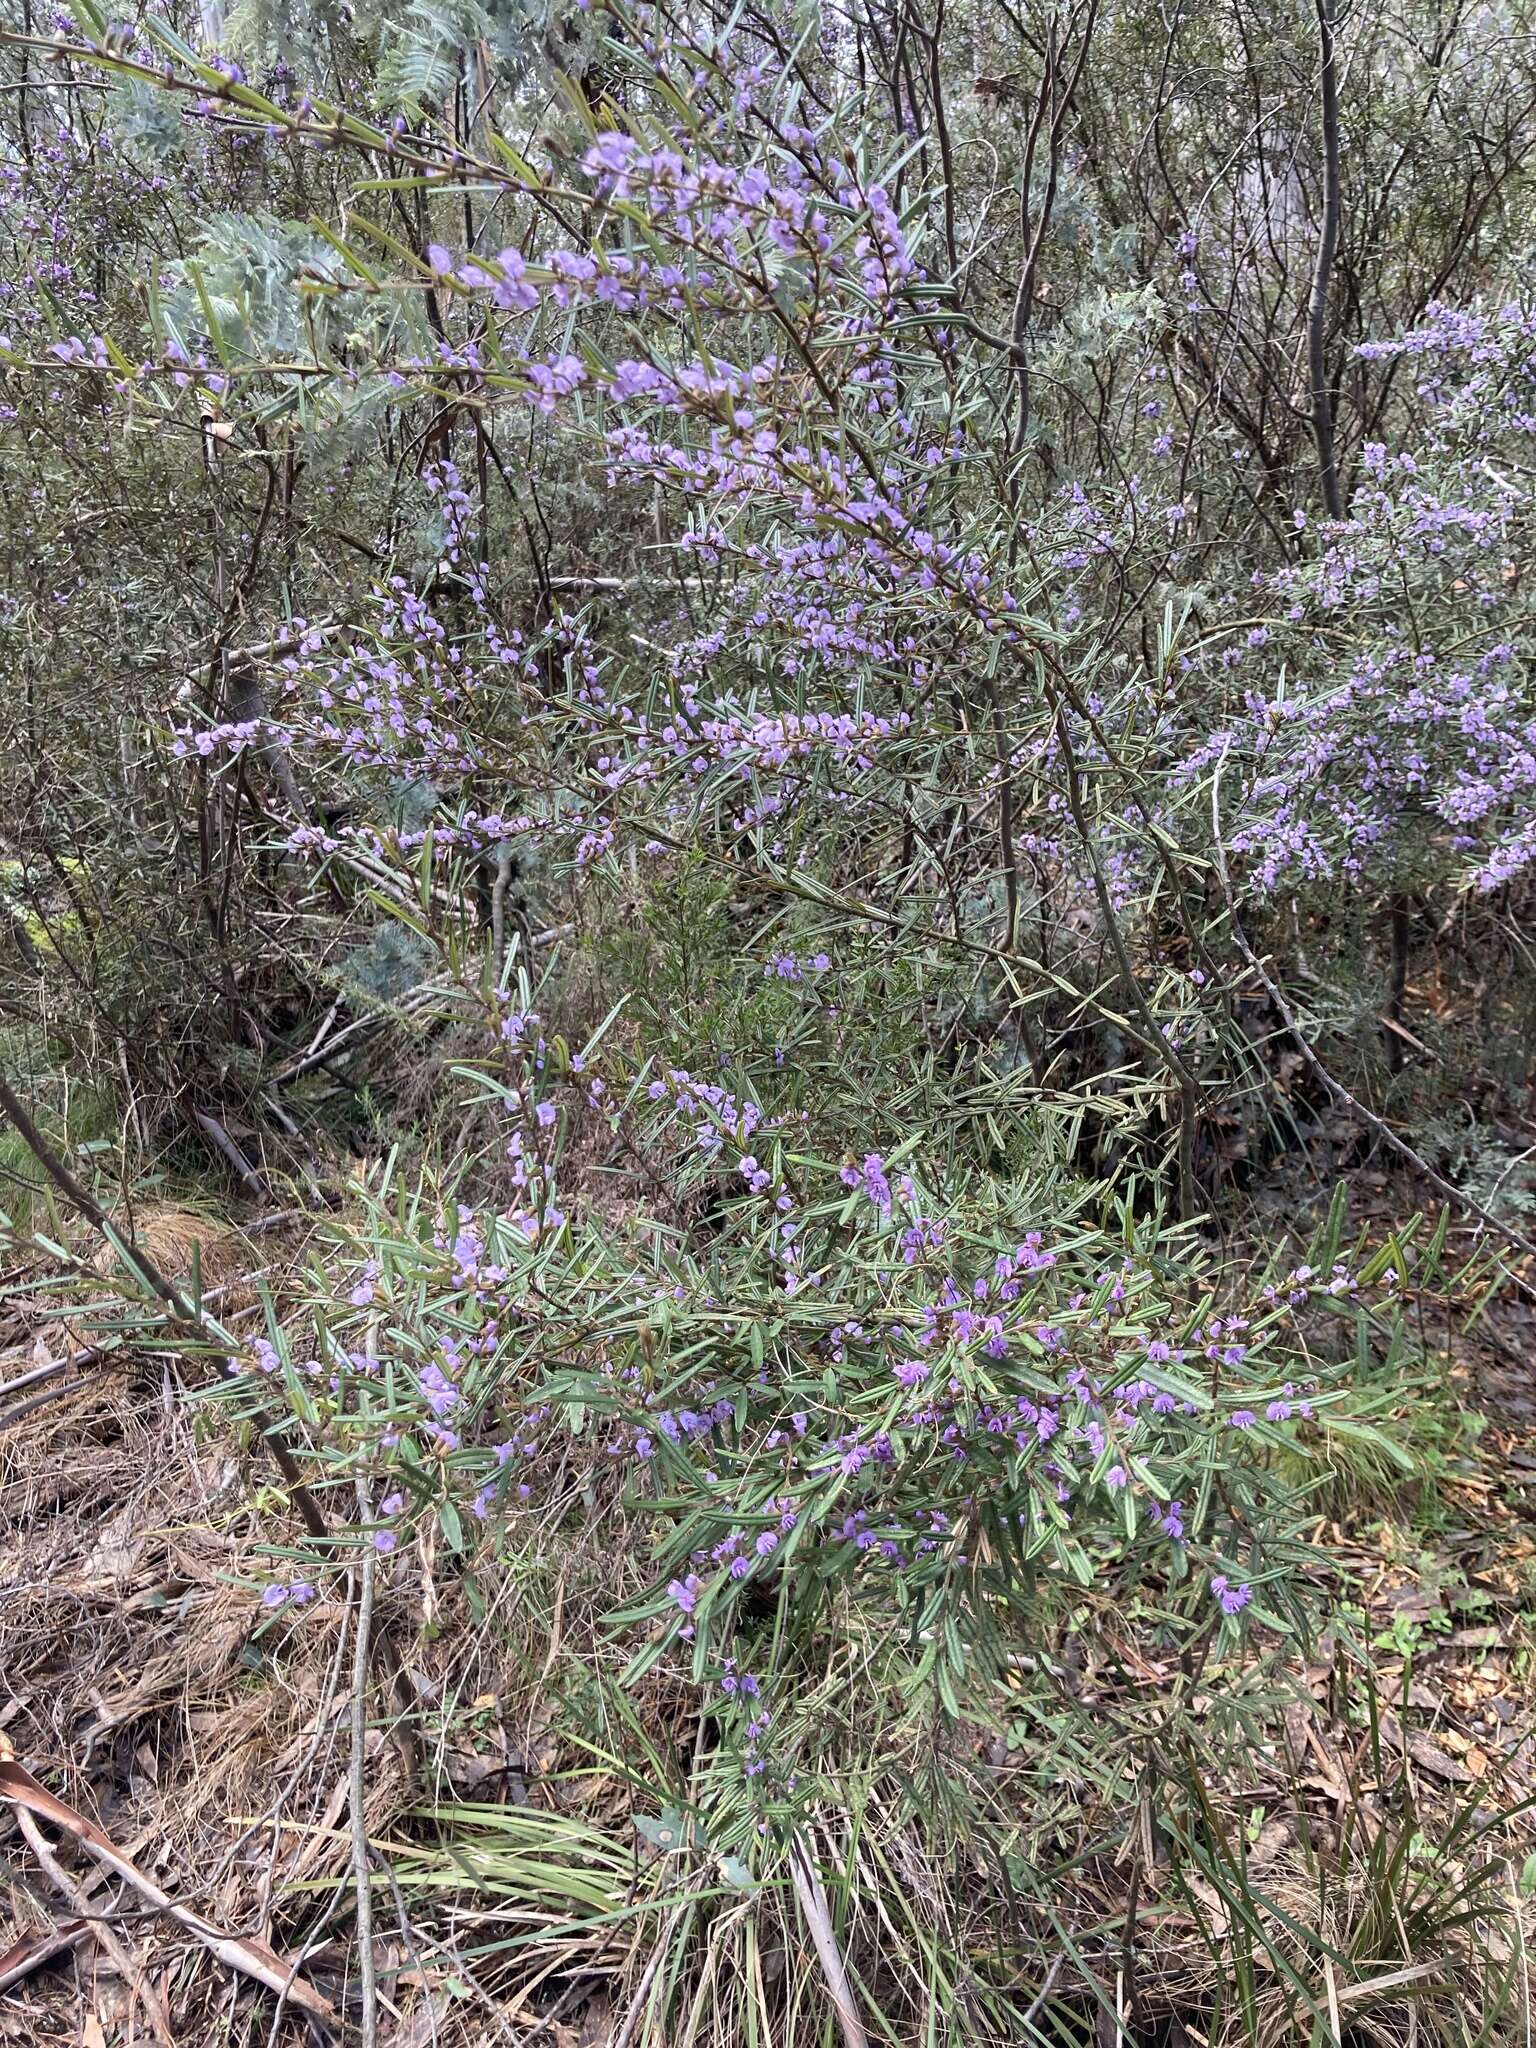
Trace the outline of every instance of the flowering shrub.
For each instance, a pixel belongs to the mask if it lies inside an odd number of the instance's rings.
[[[1359,1302],[1399,1278],[1382,1254],[1356,1274],[1337,1253],[1338,1217],[1308,1262],[1221,1299],[1194,1242],[1124,1213],[1106,1230],[1064,1186],[1003,1182],[943,1163],[911,1139],[888,1156],[842,1149],[836,1098],[821,1115],[790,1106],[773,1065],[725,1086],[677,1068],[633,1067],[603,1036],[577,1054],[549,1034],[525,990],[486,1006],[483,1081],[497,1110],[510,1204],[379,1188],[362,1223],[335,1247],[307,1314],[230,1357],[224,1401],[266,1418],[274,1390],[314,1440],[322,1482],[364,1473],[380,1552],[399,1553],[425,1518],[462,1548],[474,1526],[539,1525],[575,1471],[650,1532],[651,1594],[610,1617],[634,1645],[633,1674],[673,1651],[743,1708],[739,1763],[763,1799],[791,1802],[799,1786],[792,1667],[850,1602],[877,1628],[889,1681],[967,1712],[988,1698],[1010,1642],[1047,1647],[1065,1605],[1089,1590],[1121,1605],[1146,1599],[1170,1648],[1255,1619],[1286,1632],[1307,1626],[1307,1596],[1294,1574],[1299,1501],[1272,1463],[1320,1454],[1329,1416],[1347,1426],[1357,1343],[1318,1350],[1319,1314],[1371,1325]],[[695,1222],[685,1229],[644,1205],[618,1219],[565,1205],[564,1162],[594,1131],[625,1139]],[[263,1596],[273,1606],[306,1597],[285,1578]]]
[[[1224,84],[1243,26],[1220,9],[1055,23],[1015,129],[1017,19],[977,25],[999,59],[952,120],[954,60],[923,30],[929,75],[889,65],[890,113],[865,88],[879,38],[860,21],[594,4],[554,111],[486,35],[440,37],[451,79],[365,22],[307,90],[292,49],[216,52],[159,18],[120,30],[85,1],[48,58],[94,113],[2,169],[23,216],[0,349],[8,438],[36,469],[4,644],[46,693],[54,638],[87,648],[131,620],[137,697],[110,743],[85,654],[68,714],[91,801],[27,739],[12,796],[48,814],[33,894],[66,894],[91,942],[68,978],[78,1036],[114,1031],[130,1089],[154,948],[105,943],[147,873],[164,893],[164,948],[195,988],[173,1039],[214,1043],[160,1098],[262,1185],[204,1098],[291,1143],[290,1164],[430,1096],[424,1154],[364,1177],[300,1308],[229,1351],[221,1400],[264,1430],[279,1406],[321,1498],[366,1501],[384,1575],[432,1528],[457,1550],[552,1516],[571,1484],[644,1530],[647,1594],[604,1617],[640,1675],[663,1658],[709,1688],[754,1806],[795,1799],[812,1730],[797,1678],[856,1620],[879,1684],[963,1718],[1071,1623],[1194,1659],[1304,1630],[1316,1588],[1297,1483],[1351,1429],[1360,1360],[1395,1357],[1403,1251],[1345,1253],[1341,1209],[1225,1261],[1198,1227],[1223,1195],[1228,1130],[1305,1121],[1275,1045],[1339,1106],[1291,974],[1369,1028],[1332,1031],[1354,1086],[1397,1077],[1411,946],[1469,900],[1502,917],[1536,856],[1536,728],[1524,601],[1534,354],[1529,269],[1454,264],[1457,305],[1401,283],[1397,243],[1360,250],[1349,316],[1330,310],[1307,162],[1275,193],[1269,140],[1196,204],[1250,110]],[[1147,129],[1167,196],[1137,184],[1149,144],[1089,60],[1099,33],[1136,80],[1166,36],[1201,49],[1180,119]],[[156,462],[153,529],[90,561],[76,503],[99,454]],[[355,1083],[339,1034],[409,997],[430,1038],[410,1087],[386,1058]],[[297,1555],[258,1599],[288,1620],[310,1602],[321,1564]],[[956,146],[1006,164],[962,235]],[[1373,94],[1423,68],[1358,26]],[[144,224],[182,179],[197,219],[163,242]],[[1273,366],[1321,353],[1324,375],[1293,394]],[[282,1092],[322,1068],[350,1103]],[[1520,95],[1511,87],[1508,160],[1527,161]]]
[[[1254,576],[1254,602],[1268,617],[1222,648],[1224,662],[1257,651],[1278,674],[1271,689],[1247,688],[1239,717],[1204,741],[1183,772],[1192,775],[1232,762],[1232,851],[1246,857],[1260,889],[1348,877],[1463,878],[1485,893],[1507,884],[1536,856],[1532,808],[1536,706],[1522,680],[1526,642],[1518,566],[1529,549],[1533,503],[1525,455],[1536,420],[1536,319],[1522,299],[1481,311],[1434,308],[1429,323],[1399,340],[1364,345],[1362,355],[1411,364],[1425,415],[1422,441],[1410,449],[1367,443],[1349,518],[1325,529],[1321,551],[1307,562]]]

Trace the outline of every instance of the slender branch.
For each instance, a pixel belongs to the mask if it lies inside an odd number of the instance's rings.
[[[146,1288],[172,1310],[178,1319],[204,1334],[212,1320],[199,1314],[132,1239],[119,1233],[106,1213],[53,1151],[4,1075],[0,1073],[0,1109],[49,1178],[113,1248],[117,1249]]]
[[[217,1337],[236,1349],[236,1342],[216,1319],[195,1308],[129,1234],[120,1233],[105,1212],[52,1149],[5,1078],[0,1073],[0,1109],[49,1178],[124,1261],[144,1286],[164,1304],[175,1321],[204,1340]],[[328,1525],[278,1424],[272,1422],[262,1433],[290,1496],[311,1536],[320,1541],[328,1539]]]
[[[1343,519],[1344,507],[1335,458],[1333,406],[1328,377],[1325,345],[1329,286],[1340,233],[1341,213],[1340,139],[1333,9],[1336,0],[1314,0],[1319,34],[1322,136],[1324,159],[1323,217],[1308,307],[1308,350],[1312,427],[1317,452],[1325,505],[1331,519]]]
[[[1155,1050],[1178,1089],[1180,1108],[1180,1138],[1178,1159],[1180,1216],[1187,1221],[1198,1212],[1198,1198],[1194,1180],[1194,1139],[1201,1089],[1198,1079],[1173,1046],[1150,1009],[1126,947],[1093,832],[1082,799],[1081,777],[1062,702],[1048,691],[1054,712],[1057,737],[1064,766],[1068,807],[1076,831],[1090,865],[1096,899],[1127,1000],[1143,1024],[1147,1044]]]
[[[1048,36],[1045,71],[1028,133],[1021,176],[1020,221],[1026,237],[1026,251],[1015,293],[1010,320],[1010,344],[1016,383],[1017,410],[1008,452],[1012,465],[1026,446],[1030,423],[1030,372],[1025,340],[1037,293],[1040,262],[1057,195],[1063,132],[1079,86],[1093,37],[1098,0],[1089,0],[1081,41],[1073,68],[1063,87],[1060,82],[1056,18],[1052,17]],[[1050,110],[1046,186],[1031,233],[1029,219],[1029,191],[1039,137],[1048,106]],[[1010,478],[1011,508],[1016,510],[1017,483]]]
[[[374,1595],[376,1553],[373,1541],[365,1536],[357,1579],[357,1607],[353,1665],[353,1685],[349,1793],[351,1841],[356,1907],[361,1999],[360,2048],[378,2048],[378,1997],[377,1964],[373,1946],[370,1854],[365,1805],[366,1738],[371,1626]],[[359,1527],[365,1527],[370,1514],[365,1481],[359,1474],[355,1483]]]

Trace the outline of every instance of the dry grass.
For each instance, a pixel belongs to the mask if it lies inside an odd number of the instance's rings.
[[[272,1548],[297,1538],[292,1514],[270,1490],[271,1470],[188,1400],[173,1361],[122,1349],[92,1364],[88,1383],[47,1402],[0,1435],[0,1744],[98,1825],[161,1884],[212,1922],[306,1956],[305,1976],[343,2007],[354,1989],[349,1942],[348,1748],[351,1720],[348,1574],[339,1569],[300,1613],[264,1615],[255,1591],[273,1572]],[[423,1835],[418,1811],[444,1799],[537,1800],[560,1813],[568,1794],[539,1784],[573,1767],[569,1802],[603,1806],[588,1759],[556,1743],[554,1693],[570,1671],[604,1659],[594,1620],[616,1588],[613,1554],[598,1541],[565,1549],[551,1610],[522,1613],[505,1578],[485,1626],[476,1626],[456,1578],[427,1548],[382,1564],[373,1634],[391,1646],[413,1705],[408,1744],[385,1732],[398,1713],[381,1678],[372,1705],[364,1799],[369,1836],[404,1852]],[[75,1872],[95,1909],[130,1915],[124,1937],[187,2041],[296,2042],[309,2038],[300,2014],[275,2021],[271,1996],[236,1979],[171,1923],[147,1917],[87,1865]],[[0,2036],[40,2042],[127,2039],[146,2011],[103,1951],[89,1940],[7,1992]],[[525,2010],[516,1992],[447,1997],[426,1961],[442,1944],[386,1898],[376,1910],[389,2002],[431,2018],[422,2042],[481,2040],[489,2009]],[[252,1247],[189,1211],[160,1210],[135,1219],[135,1237],[171,1278],[187,1275],[196,1241],[205,1283],[241,1300]],[[0,1815],[9,1875],[1,1950],[67,1917],[69,1910]],[[414,2022],[391,2020],[386,2040],[415,2041]]]
[[[251,1241],[237,1226],[206,1212],[166,1203],[153,1203],[125,1213],[116,1221],[127,1237],[154,1262],[159,1271],[174,1282],[185,1283],[197,1269],[205,1289],[224,1286],[252,1272],[262,1262]],[[104,1277],[114,1274],[120,1264],[114,1248],[103,1244],[92,1259],[96,1272]]]

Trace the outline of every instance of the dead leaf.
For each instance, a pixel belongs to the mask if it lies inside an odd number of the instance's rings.
[[[0,1956],[0,1992],[7,1990],[31,1972],[71,1949],[90,1932],[89,1923],[82,1919],[69,1919],[46,1931],[20,1940]]]
[[[92,1586],[123,1579],[134,1569],[145,1547],[145,1536],[135,1530],[137,1507],[130,1505],[101,1525],[95,1542],[83,1562],[82,1578]]]
[[[1295,1839],[1295,1828],[1289,1816],[1281,1814],[1271,1817],[1263,1823],[1249,1850],[1247,1860],[1250,1868],[1262,1868],[1271,1863]]]
[[[1413,1733],[1406,1737],[1406,1754],[1423,1769],[1434,1775],[1454,1783],[1472,1782],[1474,1772],[1436,1747],[1429,1737],[1420,1733]]]
[[[338,1823],[346,1806],[349,1784],[344,1775],[334,1785],[325,1809],[318,1822],[307,1828],[294,1828],[300,1836],[290,1863],[283,1872],[283,1883],[294,1884],[311,1877],[315,1868],[329,1852],[339,1866],[349,1852],[347,1836],[337,1833]]]
[[[1184,1887],[1204,1910],[1206,1934],[1213,1939],[1220,1939],[1229,1932],[1231,1923],[1229,1909],[1217,1891],[1203,1879],[1193,1874],[1185,1874],[1182,1880]]]

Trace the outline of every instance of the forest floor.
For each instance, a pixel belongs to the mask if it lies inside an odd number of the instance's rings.
[[[253,1598],[286,1503],[210,1412],[189,1403],[170,1357],[126,1349],[37,1381],[38,1361],[69,1349],[59,1323],[34,1324],[14,1295],[0,1395],[0,1792],[40,1782],[112,1844],[115,1860],[78,1846],[64,1811],[0,1805],[0,2040],[34,2043],[282,2043],[334,2037],[320,2012],[356,2012],[351,1673],[341,1667],[349,1591],[344,1573],[293,1626],[275,1626]],[[1379,1704],[1364,1735],[1325,1642],[1286,1709],[1279,1747],[1212,1794],[1232,1818],[1245,1882],[1301,1915],[1313,1873],[1311,1844],[1357,1836],[1354,1893],[1328,1910],[1363,1914],[1373,1855],[1395,1840],[1404,1865],[1454,1858],[1469,1815],[1514,1812],[1536,1786],[1536,1311],[1505,1296],[1443,1347],[1427,1346],[1440,1371],[1453,1440],[1431,1489],[1397,1499],[1348,1490],[1316,1530],[1320,1558],[1345,1577]],[[609,1781],[573,1755],[523,1656],[497,1663],[496,1630],[473,1630],[454,1588],[429,1558],[388,1596],[402,1684],[423,1710],[409,1741],[370,1730],[361,1781],[366,1830],[386,1861],[419,1840],[411,1818],[431,1796],[562,1812],[610,1833],[620,1862],[639,1853]],[[458,1898],[449,1916],[420,1917],[394,1885],[374,1887],[384,2048],[538,2039],[558,2048],[665,2038],[618,2022],[647,1958],[641,1938],[596,1925],[473,1967],[469,1958],[493,1946],[500,1902]],[[1064,1921],[1136,1921],[1140,2008],[1162,2015],[1143,2039],[1202,2041],[1177,2015],[1211,1970],[1201,1899],[1218,1927],[1233,1907],[1208,1880],[1166,1884],[1153,1860],[1083,1866],[1081,1901],[1060,1900]],[[1536,1841],[1517,1812],[1495,1839],[1514,1994],[1507,2038],[1523,2037],[1523,1860]],[[260,1981],[260,1943],[303,1964],[281,1998]],[[582,1627],[557,1609],[543,1673]],[[1351,2033],[1347,1991],[1333,2031],[1339,2040],[1392,2039],[1391,2025]],[[1398,1870],[1385,1887],[1394,1903],[1416,1895]],[[243,1937],[249,1954],[219,1948],[218,1936]],[[661,1722],[683,1710],[655,1701]]]

